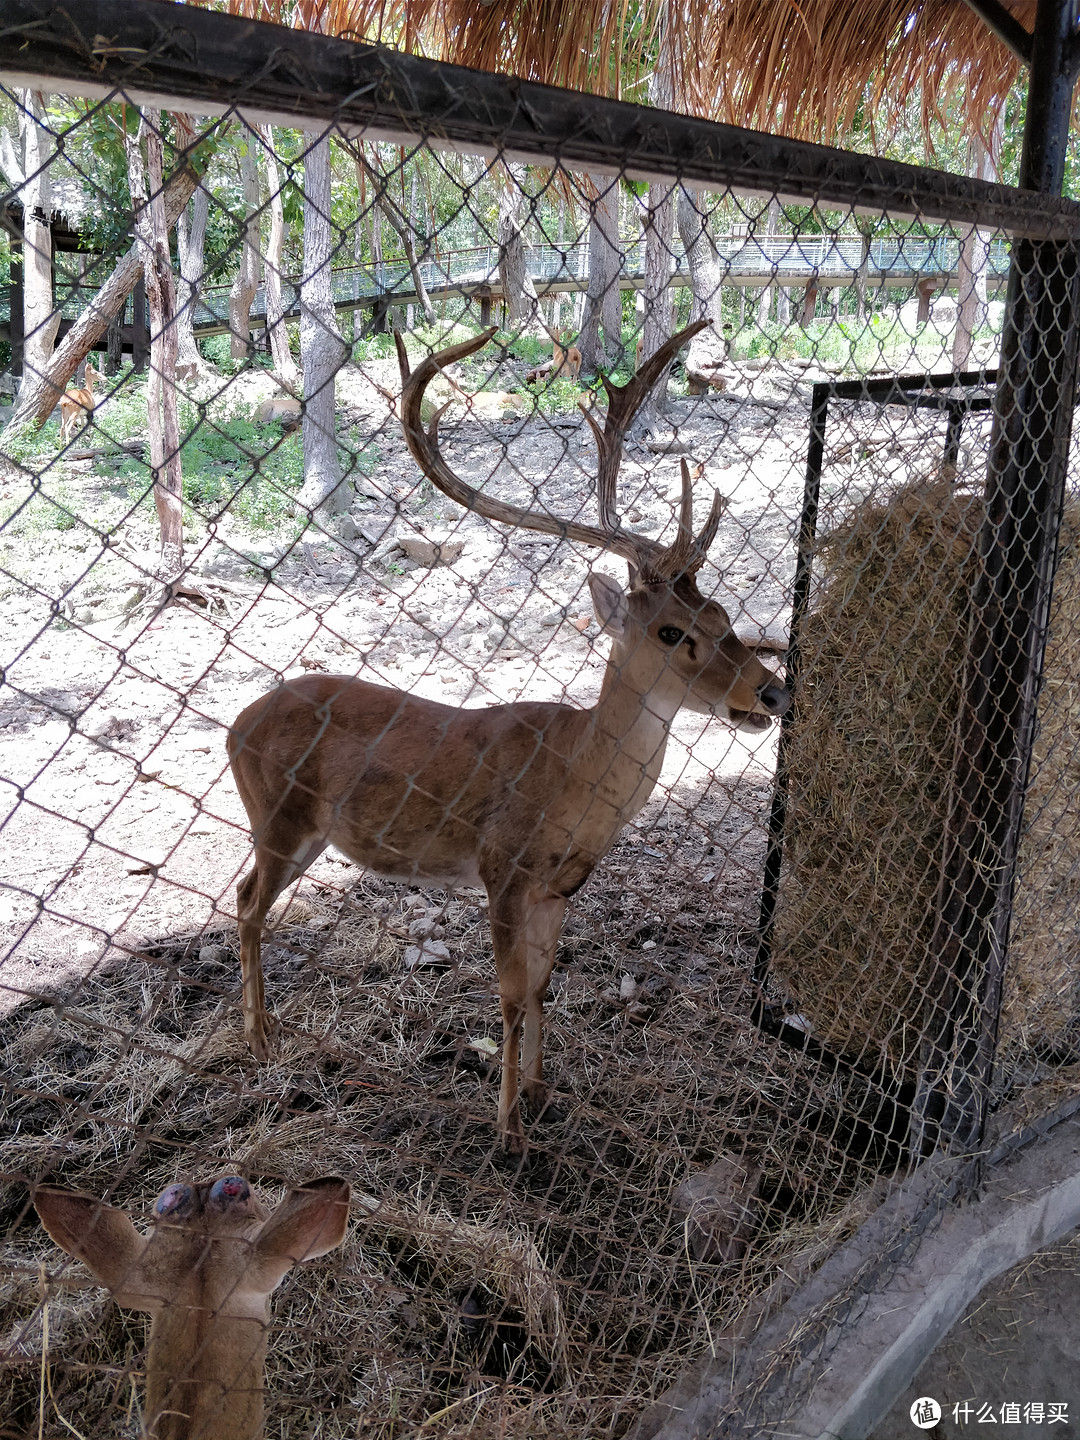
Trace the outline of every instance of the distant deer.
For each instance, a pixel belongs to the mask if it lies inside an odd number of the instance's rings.
[[[563,346],[560,338],[549,332],[552,340],[553,348],[552,359],[529,370],[524,377],[527,384],[533,384],[544,378],[553,379],[565,376],[576,381],[580,373],[582,362],[581,350],[575,345]]]
[[[322,1178],[291,1192],[271,1213],[240,1176],[225,1176],[209,1184],[173,1184],[155,1201],[150,1234],[142,1236],[124,1211],[82,1194],[38,1186],[33,1201],[46,1231],[65,1252],[84,1262],[120,1305],[152,1314],[146,1369],[145,1433],[159,1440],[256,1440],[263,1435],[263,1398],[270,1295],[294,1264],[325,1254],[342,1243],[346,1232],[350,1191],[346,1181]]]
[[[66,444],[73,436],[76,429],[89,424],[95,408],[95,399],[93,387],[95,382],[104,383],[106,377],[87,360],[84,369],[85,386],[64,391],[60,398],[61,421],[60,434],[61,444]]]
[[[439,450],[437,413],[426,432],[420,417],[425,388],[443,367],[482,348],[494,330],[432,355],[412,374],[400,339],[403,429],[410,450],[425,475],[450,498],[491,520],[598,547],[629,561],[630,592],[602,573],[588,577],[596,616],[613,642],[599,700],[586,710],[551,702],[524,702],[481,709],[456,708],[345,676],[313,675],[288,682],[248,707],[236,720],[227,739],[230,762],[255,840],[255,865],[237,889],[246,1036],[256,1057],[269,1055],[261,963],[261,931],[269,906],[330,843],[366,868],[411,884],[486,887],[504,1027],[499,1126],[510,1151],[524,1146],[519,1097],[519,1043],[525,1095],[534,1107],[543,1107],[542,1008],[568,899],[583,885],[622,829],[646,803],[660,774],[671,723],[682,706],[719,716],[740,727],[759,731],[788,708],[789,692],[734,633],[727,612],[699,592],[694,578],[716,533],[723,505],[717,493],[703,531],[693,535],[691,478],[684,462],[678,534],[670,547],[624,530],[615,514],[616,482],[626,429],[679,346],[701,327],[692,326],[671,338],[625,387],[604,380],[609,402],[604,427],[584,411],[597,441],[599,527],[521,508],[482,494],[454,474]]]

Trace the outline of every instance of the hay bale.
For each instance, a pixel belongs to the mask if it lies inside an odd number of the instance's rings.
[[[774,949],[774,966],[821,1040],[868,1061],[910,1066],[917,1054],[927,986],[937,961],[930,946],[960,699],[981,503],[941,482],[907,485],[878,504],[867,504],[822,543],[824,569],[804,631],[798,716],[792,732],[789,820]],[[1077,1040],[1078,963],[1075,909],[1080,878],[1080,832],[1072,800],[1080,777],[1080,712],[1074,702],[1075,655],[1080,638],[1080,502],[1070,500],[1063,528],[1038,734],[1019,860],[1019,881],[1000,1035],[1007,1059],[1040,1047],[1059,1052]]]

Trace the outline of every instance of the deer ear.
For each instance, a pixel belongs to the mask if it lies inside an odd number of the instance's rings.
[[[628,613],[626,595],[618,583],[607,576],[598,572],[591,572],[587,578],[597,619],[603,631],[614,637],[621,636],[625,631]]]
[[[273,1290],[293,1265],[325,1254],[342,1244],[347,1230],[350,1190],[347,1182],[334,1176],[312,1182],[290,1193],[265,1221],[254,1241],[254,1264],[244,1279],[266,1293]]]
[[[34,1195],[35,1207],[44,1227],[55,1242],[68,1254],[84,1262],[99,1281],[119,1299],[124,1293],[147,1242],[137,1231],[126,1213],[92,1197],[48,1187],[38,1187]],[[120,1303],[133,1303],[123,1298]]]

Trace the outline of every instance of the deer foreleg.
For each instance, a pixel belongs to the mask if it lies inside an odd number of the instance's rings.
[[[543,1003],[554,964],[567,902],[560,896],[535,903],[529,912],[526,924],[526,947],[527,991],[521,1051],[522,1090],[536,1114],[542,1109],[549,1096],[543,1073]]]

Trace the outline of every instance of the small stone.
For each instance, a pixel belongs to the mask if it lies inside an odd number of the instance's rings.
[[[430,939],[441,939],[445,932],[444,926],[440,925],[435,916],[423,916],[411,922],[408,927],[408,935],[410,939],[420,942]]]
[[[688,1177],[675,1191],[672,1200],[673,1213],[683,1216],[690,1248],[696,1259],[709,1263],[737,1260],[744,1254],[758,1224],[762,1203],[758,1192],[763,1173],[759,1166],[733,1155],[721,1154],[709,1167]]]
[[[433,537],[404,536],[399,538],[398,544],[407,558],[424,565],[450,564],[462,555],[464,548],[464,541]]]
[[[448,968],[451,964],[449,948],[443,940],[429,939],[419,946],[407,946],[404,953],[404,962],[406,969],[411,971],[421,968]]]
[[[637,981],[630,974],[623,974],[620,981],[620,987],[619,991],[620,999],[625,1002],[630,1002],[636,1000],[640,988]]]
[[[208,944],[199,949],[199,963],[210,965],[221,963],[227,958],[227,951],[222,945]]]

